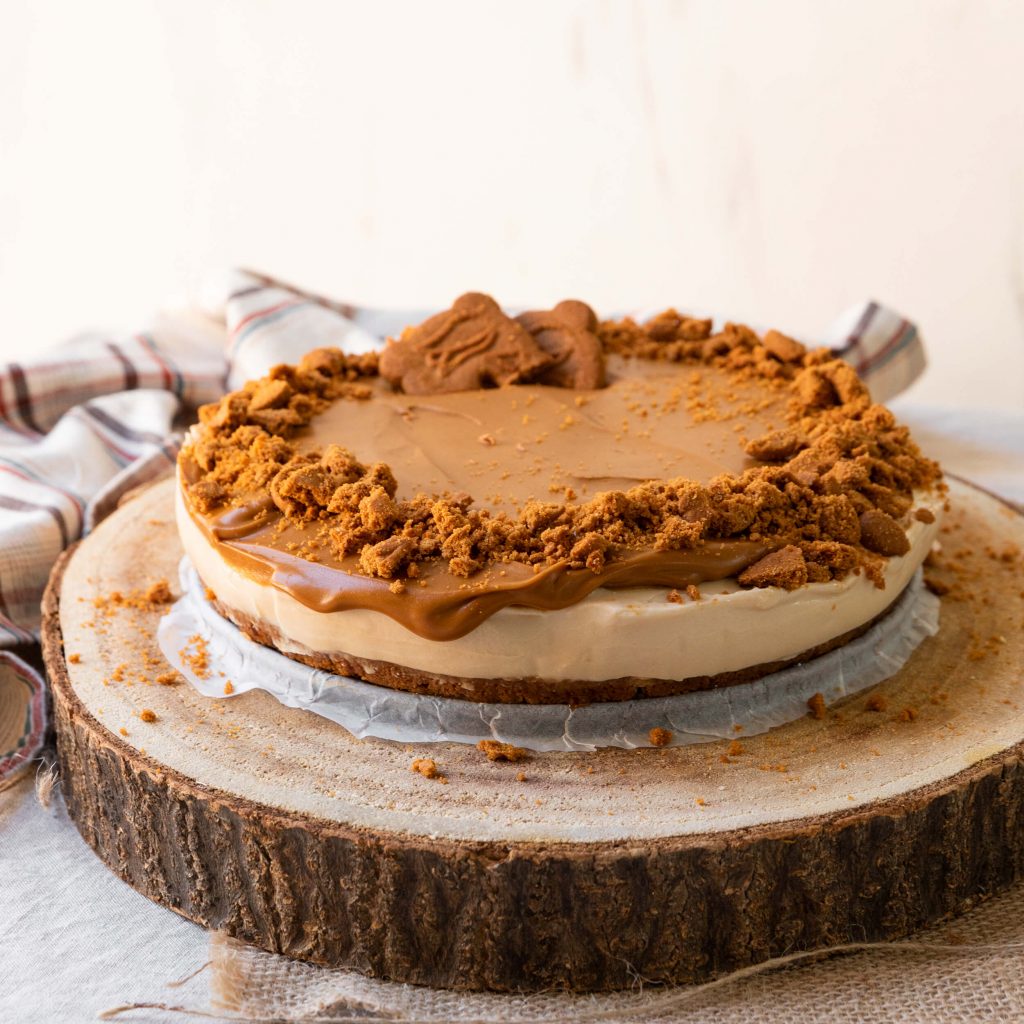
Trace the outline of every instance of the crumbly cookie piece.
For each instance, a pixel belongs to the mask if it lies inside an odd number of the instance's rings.
[[[582,390],[601,388],[605,385],[605,365],[603,348],[596,332],[598,319],[591,307],[577,300],[564,300],[548,311],[528,311],[515,318],[533,337],[539,346],[553,358],[553,364],[542,371],[537,378],[537,383]]]
[[[802,549],[794,545],[788,545],[778,550],[770,553],[743,571],[737,578],[741,585],[756,587],[779,587],[790,591],[808,583],[808,568]]]
[[[809,445],[809,441],[791,428],[772,431],[748,442],[745,447],[746,453],[756,460],[767,462],[786,462]]]
[[[894,518],[879,509],[869,509],[860,516],[860,541],[867,549],[887,557],[904,555],[910,550],[910,543],[904,530]]]
[[[506,385],[533,379],[537,373],[552,366],[555,361],[522,325],[507,316],[490,296],[479,293],[466,293],[457,299],[451,308],[405,330],[399,340],[390,342],[380,356],[380,375],[409,395],[469,390]]]
[[[495,740],[480,740],[477,744],[477,749],[486,755],[487,759],[491,761],[519,762],[529,759],[530,755],[529,751],[514,745]]]

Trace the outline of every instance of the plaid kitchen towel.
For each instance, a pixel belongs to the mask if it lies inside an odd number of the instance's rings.
[[[0,783],[28,766],[45,740],[43,682],[38,672],[13,652],[37,643],[41,597],[51,568],[61,551],[89,531],[131,489],[165,472],[173,463],[180,437],[177,429],[188,422],[196,407],[281,362],[293,362],[311,348],[333,345],[353,353],[379,348],[384,338],[425,317],[429,310],[376,310],[335,302],[250,271],[231,274],[222,296],[211,309],[161,316],[144,332],[130,337],[82,336],[48,352],[39,359],[0,366],[0,651],[0,719],[9,725],[0,731]],[[862,372],[877,399],[885,401],[910,384],[924,369],[923,348],[912,323],[874,303],[865,303],[846,313],[818,343],[826,343]]]

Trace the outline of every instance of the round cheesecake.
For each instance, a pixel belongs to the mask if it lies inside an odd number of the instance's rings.
[[[665,313],[641,325],[629,320],[600,322],[582,302],[510,317],[486,296],[471,294],[389,343],[378,358],[320,349],[203,409],[180,456],[177,516],[184,549],[221,612],[253,638],[305,663],[393,688],[479,701],[575,703],[664,695],[745,682],[823,654],[863,633],[892,607],[931,548],[944,498],[940,472],[848,367],[826,350],[810,351],[784,335]]]

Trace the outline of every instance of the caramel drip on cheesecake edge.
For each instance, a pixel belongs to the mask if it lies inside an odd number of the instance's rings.
[[[445,642],[465,635],[498,610],[511,605],[551,611],[573,605],[598,588],[619,588],[641,586],[684,587],[734,576],[770,550],[770,545],[748,541],[707,541],[698,549],[678,551],[626,551],[608,563],[600,574],[559,561],[536,572],[529,566],[514,562],[490,566],[467,580],[452,576],[441,564],[430,568],[413,584],[397,594],[387,581],[360,573],[358,556],[351,556],[331,564],[311,561],[285,550],[298,533],[292,526],[279,531],[282,515],[267,502],[259,500],[209,521],[189,508],[188,512],[223,560],[259,583],[280,589],[313,611],[328,612],[362,608],[384,613],[420,637]]]

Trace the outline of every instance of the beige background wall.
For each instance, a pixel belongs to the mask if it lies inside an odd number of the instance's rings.
[[[227,0],[5,3],[0,46],[0,357],[23,356],[83,326],[134,325],[167,296],[194,291],[211,270],[239,262],[339,296],[379,304],[442,304],[468,288],[487,289],[508,302],[543,302],[574,293],[606,309],[627,305],[690,304],[810,335],[855,299],[873,296],[917,320],[929,342],[933,367],[914,395],[925,402],[1024,408],[1024,4],[994,0],[747,0],[411,3]]]

